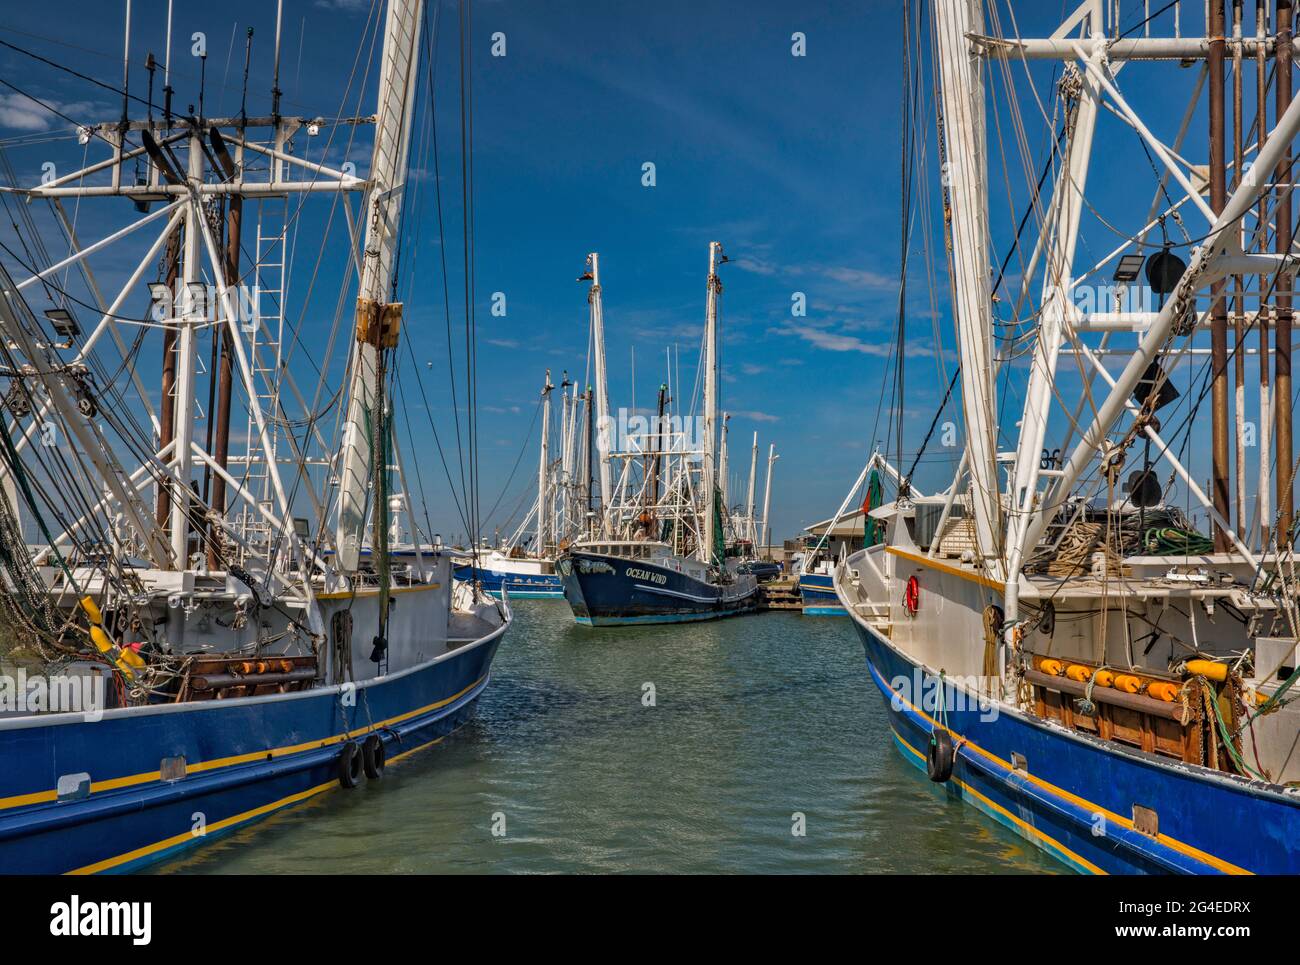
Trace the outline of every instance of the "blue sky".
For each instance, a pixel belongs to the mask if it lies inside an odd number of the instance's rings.
[[[885,426],[876,417],[896,322],[900,185],[901,5],[894,3],[534,3],[483,0],[473,6],[474,150],[482,504],[489,507],[505,484],[531,421],[543,372],[584,371],[586,334],[585,287],[574,283],[588,251],[600,251],[613,404],[648,408],[664,375],[665,346],[681,352],[683,388],[690,385],[702,326],[708,241],[720,240],[733,261],[723,269],[723,407],[732,413],[733,467],[745,472],[751,431],[780,452],[773,495],[773,532],[779,540],[833,511]],[[197,65],[182,39],[199,29],[209,38],[207,111],[236,112],[245,28],[255,27],[249,113],[267,110],[274,3],[201,4],[177,0],[174,65],[178,107],[197,100]],[[368,0],[286,1],[282,78],[286,112],[336,113],[370,8]],[[454,445],[431,168],[418,146],[403,286],[412,354],[423,366],[433,417],[445,444]],[[0,18],[0,37],[115,84],[120,83],[122,4],[61,0],[67,16],[52,24],[47,9],[11,6]],[[936,250],[938,329],[949,354],[940,367],[917,236],[909,302],[907,433],[915,446],[945,388],[953,342],[940,245]],[[453,313],[460,306],[460,197],[455,7],[442,10],[437,65],[439,143]],[[74,139],[32,141],[69,127],[6,88],[0,91],[0,136],[21,179],[38,177],[44,159],[75,167],[82,155]],[[114,119],[121,107],[112,94],[0,49],[0,75],[80,121]],[[292,307],[305,353],[318,351],[329,331],[347,254],[337,242],[322,261],[311,302]],[[1116,216],[1147,204],[1153,179],[1103,150],[1097,163],[1098,197]],[[460,532],[422,410],[410,420],[433,525],[445,534]],[[162,55],[164,0],[137,0],[134,6],[131,92],[144,96],[144,54]],[[326,200],[303,212],[295,272],[311,274],[319,236],[342,240]],[[1008,189],[994,167],[995,242],[1005,243],[1027,176],[1013,166]],[[122,222],[124,201],[112,214],[88,206],[78,215],[84,238]],[[1141,86],[1134,94],[1169,128],[1174,97]],[[334,140],[326,157],[368,166],[369,137],[363,132],[348,152]],[[923,465],[917,482],[934,489],[956,451],[948,449]],[[1050,33],[1052,18],[1035,6],[1018,24],[1024,33]],[[1041,164],[1046,125],[1029,116],[1029,141]],[[535,449],[526,456],[510,491],[522,491],[535,467]],[[146,340],[142,369],[152,385],[156,343]],[[315,383],[315,355],[294,365],[304,382]],[[106,256],[105,275],[128,270],[131,258]],[[807,295],[807,317],[791,317],[794,292]],[[1099,252],[1112,236],[1094,223],[1088,229]],[[791,56],[791,34],[806,35],[806,57]],[[493,292],[506,295],[506,317],[489,313]],[[368,114],[373,102],[352,87],[350,102]],[[489,56],[497,32],[506,35],[506,56]],[[656,186],[642,185],[644,163],[655,164]],[[933,170],[915,188],[933,194]],[[305,142],[307,155],[316,158],[324,145]],[[932,146],[933,112],[923,120]]]

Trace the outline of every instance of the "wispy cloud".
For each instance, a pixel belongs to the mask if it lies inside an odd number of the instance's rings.
[[[375,0],[315,0],[314,5],[319,8],[347,12],[361,12],[369,10]]]
[[[813,344],[819,347],[838,352],[853,351],[876,356],[887,356],[890,347],[881,343],[868,342],[856,337],[803,327],[797,329],[796,334]]]
[[[736,259],[733,263],[741,270],[767,277],[779,275],[792,276],[818,276],[832,280],[852,289],[875,291],[888,291],[896,288],[898,283],[896,278],[878,271],[855,267],[831,265],[779,265],[763,258],[746,255]]]
[[[772,423],[780,421],[780,416],[760,411],[750,410],[743,410],[730,413],[738,419],[759,422]]]
[[[50,98],[42,98],[42,103],[26,95],[18,93],[2,93],[0,97],[0,128],[29,132],[42,132],[54,126],[64,126],[68,123],[60,114],[76,119],[89,114],[97,109],[94,104],[86,101],[74,102],[60,102]]]
[[[785,326],[781,331],[798,337],[816,347],[836,352],[854,352],[879,357],[888,357],[892,344],[887,341],[868,341],[858,337],[833,331],[815,324],[798,325],[793,323]]]
[[[771,276],[777,274],[777,267],[761,259],[746,256],[742,256],[732,262],[736,267],[744,271],[764,276]]]
[[[829,266],[819,270],[823,275],[852,287],[876,290],[888,290],[894,288],[898,285],[898,280],[875,271],[836,266]]]

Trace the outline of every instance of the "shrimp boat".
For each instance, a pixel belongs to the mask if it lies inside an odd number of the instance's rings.
[[[703,351],[703,415],[698,446],[688,426],[677,426],[667,412],[669,382],[660,386],[655,424],[629,434],[624,449],[615,449],[615,424],[609,413],[604,353],[602,296],[598,254],[589,255],[587,274],[596,374],[597,447],[599,452],[601,504],[597,533],[574,542],[556,561],[566,599],[579,625],[602,627],[691,622],[716,619],[752,612],[758,603],[757,579],[740,550],[740,534],[728,523],[736,518],[726,508],[725,413],[719,420],[718,397],[717,301],[722,287],[716,270],[726,259],[718,242],[709,244],[709,266]],[[751,463],[748,519],[752,521],[754,467]],[[616,488],[612,470],[616,460],[622,464]]]
[[[25,244],[0,260],[0,352],[8,385],[0,444],[0,543],[5,594],[0,712],[0,873],[125,871],[191,849],[323,792],[381,779],[386,764],[437,743],[469,719],[484,688],[511,612],[473,587],[453,585],[450,556],[416,526],[406,553],[390,553],[388,515],[392,495],[408,495],[394,417],[403,306],[395,297],[412,282],[398,273],[403,197],[412,159],[411,132],[428,75],[430,15],[419,0],[393,0],[367,20],[358,52],[378,54],[377,109],[372,116],[298,117],[281,112],[277,7],[276,82],[267,116],[206,117],[202,110],[173,111],[168,16],[161,106],[154,101],[155,57],[148,57],[149,89],[124,66],[122,118],[72,131],[96,160],[70,173],[0,193],[7,209],[50,210],[68,255],[50,255],[26,215],[16,224]],[[326,439],[329,384],[309,403],[298,390],[289,345],[298,338],[286,311],[297,214],[319,194],[347,209],[347,222],[365,230],[342,247],[335,333],[347,359],[336,439]],[[364,128],[374,128],[369,170],[363,177],[311,141]],[[76,215],[106,202],[126,224],[85,245],[78,241]],[[162,397],[144,391],[149,334],[162,341]],[[232,399],[249,412],[248,446],[231,446]],[[139,251],[106,264],[93,256],[139,241]],[[122,264],[135,265],[118,288],[100,288]],[[244,314],[239,293],[260,287],[256,311]],[[161,257],[157,284],[140,291]],[[317,358],[322,383],[335,379]],[[126,49],[133,38],[127,4]]]
[[[477,581],[486,592],[497,598],[512,597],[522,599],[561,599],[563,594],[559,576],[555,573],[555,559],[542,556],[534,556],[516,547],[504,549],[490,549],[480,555],[477,562],[459,565],[455,570],[456,578],[463,581]]]
[[[858,544],[869,546],[879,542],[883,528],[870,512],[879,505],[883,497],[883,475],[893,469],[879,452],[873,454],[863,472],[833,517],[806,527],[809,533],[817,536],[816,542],[805,553],[799,567],[797,581],[803,615],[843,617],[847,615],[837,596],[833,580],[835,570]],[[859,509],[850,512],[850,505],[858,488],[865,482],[866,494]],[[910,491],[914,498],[919,494],[914,486]]]
[[[478,581],[485,591],[500,599],[505,594],[518,599],[563,599],[563,587],[556,568],[556,555],[585,531],[589,518],[590,492],[589,443],[578,443],[590,438],[590,418],[581,414],[591,412],[591,389],[580,395],[566,372],[560,384],[559,457],[553,459],[551,443],[551,396],[555,388],[548,368],[543,385],[540,410],[541,428],[537,498],[518,529],[501,547],[485,547],[477,560],[456,567],[457,579]]]
[[[1144,21],[1141,5],[1084,2],[1043,39],[1001,35],[978,1],[934,0],[928,24],[908,6],[915,65],[928,32],[941,128],[936,150],[951,265],[964,443],[957,473],[935,497],[913,494],[906,473],[890,501],[870,511],[886,532],[835,568],[834,587],[864,646],[868,672],[887,707],[895,746],[932,781],[1077,870],[1096,873],[1294,873],[1300,870],[1300,707],[1291,698],[1299,673],[1291,412],[1293,142],[1300,129],[1300,102],[1292,99],[1292,4],[1210,3],[1203,37],[1179,34],[1202,4],[1174,4]],[[1037,230],[1016,241],[1025,270],[1008,293],[990,262],[994,139],[985,119],[990,104],[1005,114],[1037,95],[1049,124],[1041,182],[1014,196],[1038,213]],[[1090,162],[1102,152],[1132,180],[1118,200],[1089,179]],[[999,420],[998,378],[1023,384],[1023,407]],[[1208,166],[1185,141],[1196,119],[1209,117]],[[1132,285],[1144,273],[1152,297],[1135,308],[1113,286]],[[1183,115],[1167,107],[1177,83],[1188,89]],[[1022,3],[1018,31],[1046,11]],[[1197,457],[1208,462],[1209,495],[1198,482]],[[908,90],[923,104],[919,66]]]

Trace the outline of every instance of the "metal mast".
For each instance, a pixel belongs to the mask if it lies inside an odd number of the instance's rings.
[[[613,442],[612,437],[613,427],[610,421],[603,322],[602,290],[599,278],[599,254],[594,252],[588,255],[588,271],[584,278],[590,278],[589,300],[595,372],[596,440],[600,463],[601,531],[603,535],[609,535],[612,492],[610,453]]]
[[[1012,496],[1019,513],[1008,522],[1007,618],[1016,618],[1018,579],[1023,558],[1033,549],[1022,540],[1029,517],[1040,497],[1041,454],[1054,393],[1054,379],[1067,325],[1079,313],[1071,298],[1075,256],[1101,91],[1090,73],[1079,74],[1074,67],[1078,93],[1063,152],[1062,171],[1054,191],[1043,236],[1046,253],[1042,291],[1043,307],[1027,390],[1021,433],[1017,447]],[[1095,4],[1085,4],[1053,34],[1053,39],[1064,37],[1085,21],[1090,62],[1100,64],[1105,58],[1103,15]]]
[[[551,541],[550,525],[551,519],[547,509],[548,493],[550,402],[551,393],[554,387],[551,382],[550,370],[547,368],[544,385],[542,391],[541,437],[538,482],[537,554],[541,556],[546,554],[546,548]]]
[[[1212,492],[1215,509],[1222,520],[1230,522],[1232,515],[1229,476],[1227,341],[1227,310],[1224,280],[1218,280],[1211,286],[1212,316],[1211,344],[1212,358]],[[1224,0],[1211,0],[1207,3],[1209,159],[1209,202],[1215,216],[1221,213],[1226,200],[1224,69],[1225,40]],[[1218,521],[1213,520],[1214,545],[1217,552],[1226,552],[1230,547],[1228,536]]]
[[[753,440],[751,452],[751,464],[748,483],[748,490],[746,506],[746,518],[751,544],[751,548],[756,550],[758,540],[755,531],[754,518],[756,466],[758,447],[756,430],[753,434]]]
[[[574,474],[576,401],[575,387],[565,370],[561,383],[561,453],[556,495],[557,503],[556,518],[561,529],[555,534],[557,540],[571,538],[573,530],[572,519],[572,487]]]
[[[774,443],[769,447],[763,509],[763,523],[761,536],[764,546],[770,549],[771,542],[769,524],[769,514],[772,479],[774,462],[780,457],[775,453]]]
[[[724,514],[729,512],[728,508],[730,504],[729,495],[729,424],[730,414],[722,412],[720,422],[720,439],[718,469],[718,486]]]
[[[1279,546],[1289,545],[1294,511],[1292,390],[1292,276],[1285,263],[1280,263],[1276,281],[1276,321],[1274,347],[1274,389],[1276,429],[1275,445],[1277,473],[1277,523],[1275,539]],[[1294,134],[1281,129],[1292,104],[1293,6],[1291,0],[1277,0],[1275,64],[1276,120],[1275,135],[1286,139],[1276,152],[1277,157],[1274,194],[1276,227],[1275,236],[1276,253],[1283,256],[1291,254],[1293,235],[1290,138]]]
[[[992,322],[991,315],[988,217],[985,193],[984,96],[979,57],[972,51],[967,35],[984,33],[979,0],[935,0],[934,11],[940,70],[947,185],[950,198],[954,277],[954,301],[960,353],[963,412],[976,537],[980,553],[1000,569],[1000,527],[1001,511],[995,456],[995,400],[990,345]]]
[[[339,466],[340,487],[336,542],[339,570],[352,574],[358,567],[367,514],[373,435],[383,414],[374,410],[379,388],[380,346],[396,338],[401,315],[401,304],[389,304],[410,142],[411,118],[414,106],[423,0],[394,0],[388,4],[378,95],[378,107],[360,285],[356,310],[357,326],[353,347],[348,407]]]
[[[177,319],[175,402],[176,409],[174,445],[175,468],[179,484],[173,487],[170,515],[170,541],[176,568],[189,568],[188,550],[191,504],[190,482],[193,466],[192,450],[195,392],[195,361],[197,350],[197,328],[202,322],[200,220],[204,213],[197,203],[186,205],[182,255],[182,274],[184,288],[180,301],[183,311]],[[188,177],[191,184],[203,183],[204,153],[200,134],[196,130],[189,136]]]
[[[709,267],[706,295],[706,320],[704,338],[704,393],[702,479],[703,505],[703,536],[698,552],[699,558],[706,563],[714,562],[715,520],[714,507],[715,491],[717,487],[715,459],[717,429],[717,298],[721,288],[717,270],[721,246],[719,242],[709,242]]]

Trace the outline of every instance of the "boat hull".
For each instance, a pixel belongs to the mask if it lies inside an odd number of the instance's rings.
[[[275,812],[337,787],[341,745],[378,732],[390,763],[441,740],[467,721],[489,680],[491,663],[508,622],[479,640],[405,671],[367,681],[281,695],[111,710],[94,723],[71,714],[0,721],[5,766],[0,778],[0,873],[120,872],[132,870],[208,843]],[[89,790],[59,798],[58,787],[73,775],[89,776]],[[179,758],[179,779],[163,779],[169,762],[174,776]]]
[[[841,604],[836,594],[830,574],[800,574],[799,579],[799,588],[803,614],[810,616],[846,616],[847,612]]]
[[[509,573],[487,568],[475,569],[467,565],[455,568],[455,578],[466,581],[477,578],[483,589],[497,599],[503,599],[503,592],[510,599],[562,599],[564,595],[562,582],[558,574],[543,574]]]
[[[941,707],[958,746],[952,777],[944,786],[948,794],[971,805],[1078,871],[1093,873],[1295,873],[1300,870],[1300,799],[1275,785],[1249,784],[1204,769],[1178,764],[1070,732],[1008,709],[980,706],[897,650],[877,629],[855,617],[871,678],[885,701],[896,746],[907,761],[925,771],[927,747]],[[1132,818],[1135,803],[1157,812],[1158,836],[1135,830]],[[1024,760],[1025,767],[1012,767],[1016,757]],[[946,704],[936,698],[942,687]]]
[[[757,606],[757,585],[752,577],[742,578],[736,585],[720,586],[701,581],[673,569],[646,561],[596,554],[573,552],[560,560],[558,564],[566,598],[579,625],[603,627],[707,621],[752,612]]]

